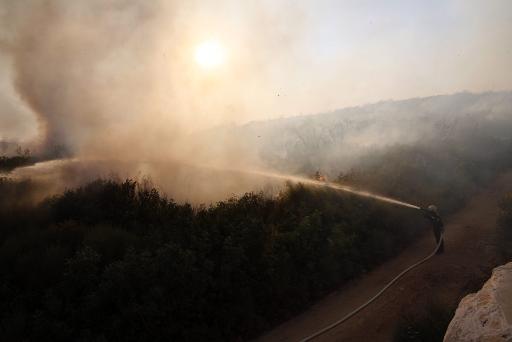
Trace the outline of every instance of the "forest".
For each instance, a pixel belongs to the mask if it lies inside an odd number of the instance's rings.
[[[248,340],[291,317],[352,278],[359,276],[396,254],[420,234],[429,233],[430,228],[418,212],[348,195],[325,189],[289,184],[276,197],[250,193],[205,206],[177,203],[148,184],[132,180],[100,179],[35,204],[28,200],[39,187],[34,181],[10,179],[7,173],[0,181],[0,308],[2,336],[6,340],[68,341],[213,340]],[[397,146],[345,173],[340,174],[338,182],[359,186],[421,205],[438,204],[444,216],[461,207],[474,192],[510,166],[511,154],[508,145],[497,151],[493,157],[476,158],[474,154],[462,154],[453,149],[436,150],[432,147]],[[503,201],[504,214],[503,222],[510,225],[510,199]]]
[[[9,172],[19,167],[26,166],[35,163],[36,159],[32,157],[29,150],[27,149],[23,151],[21,149],[17,151],[16,155],[10,156],[4,155],[0,156],[0,173],[4,172]]]
[[[2,204],[0,258],[2,331],[7,339],[52,340],[232,340],[250,337],[297,312],[338,284],[371,268],[402,248],[420,231],[404,224],[393,211],[386,210],[376,203],[365,202],[330,191],[314,191],[301,186],[289,186],[278,199],[269,199],[257,194],[249,194],[208,207],[198,208],[177,204],[150,188],[145,188],[132,181],[99,180],[81,188],[69,191],[32,208]],[[16,186],[5,179],[1,184],[3,191],[17,191]]]

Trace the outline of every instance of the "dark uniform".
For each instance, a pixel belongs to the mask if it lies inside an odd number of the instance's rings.
[[[429,206],[429,208],[421,208],[422,211],[427,219],[432,222],[433,231],[436,241],[436,245],[440,242],[441,236],[444,231],[444,225],[438,213],[436,208],[433,206]],[[440,254],[444,252],[444,240],[443,240],[436,254]]]

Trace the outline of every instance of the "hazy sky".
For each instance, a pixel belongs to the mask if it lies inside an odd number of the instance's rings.
[[[72,144],[73,148],[96,147],[101,138],[116,136],[108,145],[123,144],[142,129],[148,138],[143,141],[149,145],[163,136],[175,136],[214,125],[318,112],[387,99],[398,99],[463,91],[512,90],[512,1],[476,1],[464,0],[400,1],[268,0],[250,1],[228,0],[178,1],[92,0],[86,1],[0,0],[0,139],[29,140],[45,131],[56,141]],[[215,38],[224,48],[227,58],[224,64],[214,70],[204,70],[194,62],[194,50],[200,42]]]

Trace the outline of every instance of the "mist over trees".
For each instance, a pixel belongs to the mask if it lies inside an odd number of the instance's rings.
[[[362,274],[397,253],[421,233],[430,230],[419,213],[324,189],[309,189],[301,185],[290,185],[277,198],[251,193],[207,206],[194,207],[187,204],[178,204],[162,195],[156,189],[130,181],[99,180],[48,199],[38,205],[9,199],[29,197],[36,184],[2,178],[0,184],[0,241],[0,327],[2,336],[9,340],[67,341],[72,340],[116,341],[165,340],[246,340],[289,318],[343,283]],[[375,161],[340,177],[340,182],[367,185],[407,198],[415,198],[418,204],[441,203],[442,215],[459,208],[472,193],[510,165],[512,154],[504,152],[475,167],[455,167],[460,161],[475,166],[469,159],[460,160],[453,155],[427,149],[392,149]],[[433,166],[417,168],[422,162],[421,155]],[[460,178],[460,184],[449,183],[456,176]]]
[[[426,185],[430,182],[453,184],[459,193],[478,186],[479,179],[465,179],[468,168],[480,167],[479,177],[490,178],[498,171],[489,168],[505,168],[512,144],[512,92],[493,92],[480,94],[464,93],[398,101],[388,101],[321,114],[250,123],[240,126],[227,126],[197,133],[184,140],[181,146],[183,156],[171,155],[169,164],[162,163],[167,157],[152,163],[150,158],[146,164],[137,162],[138,156],[143,162],[148,156],[134,155],[125,161],[122,155],[111,160],[100,158],[100,162],[94,163],[94,153],[81,163],[79,154],[71,162],[55,164],[55,171],[51,170],[60,189],[76,186],[116,172],[123,178],[136,178],[141,174],[149,176],[160,189],[180,202],[209,203],[249,191],[258,191],[271,180],[255,179],[243,174],[223,171],[232,168],[249,171],[253,168],[307,176],[313,175],[318,171],[329,180],[345,180],[364,189],[395,195],[402,199],[420,203],[423,199],[414,195],[416,187],[407,193],[407,187],[423,185],[436,189],[437,185]],[[53,159],[63,155],[66,146],[59,146],[45,156],[36,156],[41,159]],[[447,197],[433,192],[425,201],[440,203]],[[388,177],[392,186],[382,187],[381,177]],[[210,164],[219,167],[219,173],[207,169]],[[412,184],[402,189],[399,181],[407,181]],[[31,171],[21,172],[24,177],[31,177]],[[388,164],[387,157],[395,162]]]
[[[494,154],[496,149],[508,148],[512,140],[512,92],[490,92],[480,94],[462,93],[396,101],[384,101],[372,104],[337,110],[333,112],[249,123],[241,126],[226,126],[208,131],[202,141],[222,142],[227,149],[233,149],[237,155],[246,153],[259,156],[258,163],[264,167],[290,173],[311,174],[320,169],[332,178],[336,178],[340,172],[346,172],[358,165],[362,158],[368,155],[377,155],[393,147],[406,148],[418,146],[424,149],[456,149],[462,159],[479,157],[484,158],[486,153]],[[217,154],[207,151],[211,158],[216,158]]]
[[[0,336],[6,340],[68,341],[213,340],[247,340],[303,310],[316,300],[396,254],[416,237],[430,229],[416,212],[328,190],[289,184],[278,196],[249,193],[206,206],[177,203],[149,185],[135,182],[101,179],[67,190],[38,203],[30,199],[37,197],[42,185],[31,179],[11,179],[6,173],[0,179]],[[358,157],[329,175],[330,180],[374,191],[420,205],[437,204],[443,216],[452,213],[480,188],[512,166],[511,119],[508,110],[509,93],[479,95],[464,94],[373,105],[403,109],[402,117],[411,116],[410,122],[404,119],[403,134],[409,133],[409,140],[399,139],[400,143],[375,143],[356,151],[350,150],[376,132],[383,140],[390,131],[383,130],[386,115],[372,120],[355,115],[350,126],[345,120],[333,135],[340,134],[339,140],[312,143],[317,135],[302,135],[295,145],[275,139],[274,143],[287,151],[272,160],[283,168],[296,166],[306,174],[315,175],[324,156],[314,154],[328,150],[333,158],[332,171],[343,158],[332,151],[344,150]],[[283,139],[292,137],[284,127],[297,120],[311,120],[296,128],[300,132],[337,126],[322,116],[292,119],[281,127]],[[510,219],[510,199],[503,199],[501,226],[507,237]],[[417,109],[425,106],[425,100],[437,115],[406,114],[405,108]],[[441,115],[456,110],[457,105],[464,114]],[[256,123],[238,128],[244,130]],[[414,132],[407,128],[419,126]]]

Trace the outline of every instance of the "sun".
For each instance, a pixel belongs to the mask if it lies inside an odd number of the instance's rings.
[[[226,57],[225,49],[223,47],[217,40],[209,40],[201,43],[196,47],[195,52],[195,60],[198,65],[204,69],[214,69],[220,66],[225,63]]]

